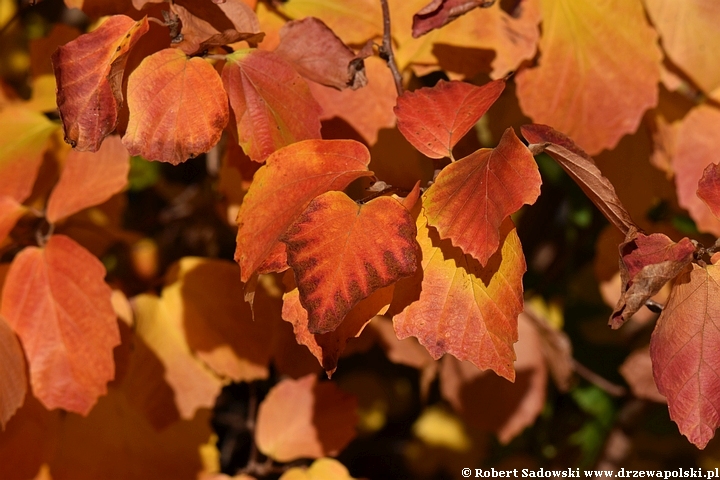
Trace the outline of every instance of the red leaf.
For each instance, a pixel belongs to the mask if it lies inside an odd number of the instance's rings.
[[[435,231],[428,226],[424,215],[420,214],[417,222],[418,234],[417,239],[422,251],[422,269],[411,278],[397,283],[391,312],[402,311],[393,318],[398,338],[402,339],[414,335],[436,360],[447,352],[462,360],[468,360],[481,369],[491,369],[500,375],[511,380],[515,378],[513,345],[517,340],[517,319],[523,308],[522,277],[526,269],[522,248],[511,220],[507,219],[501,227],[500,247],[483,268],[472,256],[466,254],[446,240],[441,240]]]
[[[716,217],[720,220],[720,165],[715,164],[711,164],[706,167],[698,184],[697,195],[700,199],[702,199]]]
[[[334,331],[341,323],[349,311],[361,300],[380,288],[391,284],[402,278],[413,274],[417,267],[417,245],[415,241],[416,232],[410,213],[397,201],[388,197],[379,197],[363,205],[358,205],[342,192],[328,192],[315,198],[282,238],[287,247],[288,263],[294,271],[302,305],[308,312],[308,330],[315,335]]]
[[[313,17],[308,17],[301,20],[291,21],[285,24],[279,32],[281,39],[275,52],[293,65],[299,74],[308,79],[327,86],[339,89],[350,88],[354,90],[367,84],[363,61],[335,35],[336,34],[320,20]]]
[[[720,397],[717,393],[720,389],[720,351],[717,347],[720,342],[720,303],[720,267],[712,265],[703,268],[693,263],[677,279],[651,338],[650,353],[653,364],[653,373],[659,392],[667,398],[671,419],[677,423],[681,433],[702,450],[714,435],[715,430],[720,424]]]
[[[105,269],[101,262],[69,237],[54,234],[43,248],[28,247],[21,251],[12,262],[2,294],[0,313],[19,336],[28,359],[33,393],[48,409],[60,408],[86,415],[100,396],[106,393],[106,383],[114,378],[113,348],[120,343],[116,316],[111,303],[111,290],[104,281]]]
[[[7,196],[0,196],[0,246],[16,224],[17,220],[22,217],[26,210],[26,208],[11,197]]]
[[[58,49],[52,56],[57,85],[57,104],[65,130],[65,140],[80,151],[97,151],[104,138],[115,129],[123,99],[121,88],[125,66],[129,51],[135,44],[149,29],[147,17],[137,22],[124,15],[110,16],[97,30],[81,36]]]
[[[141,155],[147,159],[168,162],[176,165],[211,149],[219,140],[229,117],[227,98],[219,76],[211,64],[199,57],[188,58],[181,50],[171,48],[162,50],[145,58],[129,78],[127,91],[130,114],[127,130],[123,138],[123,143],[132,155]]]
[[[357,422],[356,408],[357,403],[354,397],[343,392],[332,382],[317,383],[316,375],[309,375],[297,380],[285,379],[272,388],[259,407],[255,435],[255,441],[259,450],[264,454],[279,462],[287,462],[301,458],[317,458],[337,455],[356,435],[355,426]]]
[[[441,80],[435,87],[419,89],[413,92],[406,92],[398,98],[394,111],[398,119],[398,128],[409,142],[425,155],[431,158],[452,157],[452,149],[458,142],[477,122],[497,99],[505,88],[505,80],[496,80],[479,87],[463,82],[446,82]]]
[[[4,430],[6,423],[23,404],[27,387],[27,380],[25,372],[25,366],[24,355],[17,338],[1,315],[0,317],[0,430]]]
[[[481,0],[432,0],[428,5],[424,7],[413,16],[412,36],[416,38],[421,36],[431,31],[442,27],[475,8],[491,6],[495,1]]]
[[[312,96],[304,79],[300,77],[290,64],[274,53],[255,49],[238,51],[227,57],[227,62],[222,72],[222,78],[236,120],[239,143],[248,156],[255,161],[262,162],[272,153],[282,147],[303,140],[320,138],[320,115],[322,110],[317,102]]]
[[[280,237],[315,197],[330,190],[342,189],[355,179],[373,174],[366,170],[371,158],[366,146],[351,140],[308,140],[290,145],[275,152],[267,159],[266,164],[257,171],[249,190],[242,203],[237,217],[238,229],[235,257],[241,268],[241,279],[245,283],[270,254],[276,251]]]
[[[441,237],[449,239],[465,253],[472,256],[484,266],[500,245],[500,227],[507,218],[524,204],[532,204],[540,194],[541,179],[533,156],[516,136],[511,128],[507,128],[496,149],[482,149],[444,168],[437,177],[434,185],[427,191],[423,205],[429,224],[437,229]]]
[[[89,207],[101,204],[120,191],[126,186],[128,174],[130,169],[129,155],[118,136],[114,136],[107,139],[96,153],[73,151],[69,153],[59,179],[49,198],[47,207],[46,216],[49,222],[53,223]]]

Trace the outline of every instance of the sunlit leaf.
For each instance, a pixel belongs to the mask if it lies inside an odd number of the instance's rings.
[[[111,289],[104,281],[105,269],[101,262],[69,237],[54,234],[43,248],[27,247],[16,256],[8,273],[3,291],[0,313],[20,338],[28,360],[33,393],[48,409],[61,408],[86,415],[100,396],[106,393],[106,383],[114,377],[113,348],[120,343],[116,318],[111,302]]]
[[[129,17],[122,15],[113,15],[93,32],[83,35],[61,47],[54,53],[52,58],[57,84],[57,104],[65,127],[65,140],[80,151],[97,151],[103,139],[115,129],[123,99],[121,88],[125,66],[130,50],[149,29],[147,17],[137,22]]]
[[[123,143],[132,155],[141,155],[147,159],[178,164],[209,150],[218,142],[229,117],[228,101],[220,77],[210,63],[199,57],[188,58],[180,49],[163,49],[145,58],[129,78],[127,91],[130,114],[127,130],[123,138]]]
[[[308,468],[300,467],[294,467],[288,470],[281,476],[279,480],[355,480],[350,474],[347,469],[343,464],[336,460],[331,458],[321,458],[316,460]]]
[[[416,232],[410,213],[397,201],[388,197],[380,197],[362,205],[357,204],[342,192],[328,192],[315,198],[282,238],[287,247],[288,263],[294,271],[302,304],[308,312],[308,329],[313,335],[335,331],[352,307],[375,291],[415,272],[417,266],[418,250],[415,241]]]
[[[25,372],[25,364],[24,355],[17,338],[4,319],[0,315],[0,431],[4,430],[8,421],[23,404],[27,388],[27,380]]]
[[[282,147],[303,140],[320,138],[320,118],[321,108],[312,96],[304,79],[294,70],[292,66],[275,53],[255,49],[238,51],[227,57],[227,63],[223,69],[222,78],[236,121],[239,142],[246,154],[255,161],[262,162],[272,153]]]
[[[440,28],[476,8],[483,7],[490,7],[494,2],[490,2],[486,0],[433,0],[413,16],[413,37],[419,37],[427,33],[432,30]]]
[[[711,164],[706,167],[698,184],[697,196],[704,201],[715,217],[720,218],[720,165],[715,164]]]
[[[318,383],[316,375],[309,375],[297,380],[288,379],[282,381],[272,388],[259,407],[255,435],[255,442],[262,453],[279,462],[287,462],[301,458],[318,458],[337,455],[356,435],[355,426],[357,422],[357,403],[354,397],[341,391],[333,382],[324,382]]]
[[[96,153],[73,151],[69,153],[59,179],[48,200],[46,216],[49,222],[53,223],[89,207],[103,203],[116,193],[122,190],[127,184],[127,179],[130,168],[130,157],[119,136],[112,136],[107,139]]]
[[[5,240],[19,219],[23,216],[26,211],[25,207],[9,196],[0,196],[0,245]]]
[[[604,2],[579,2],[575,0],[542,0],[543,32],[539,47],[541,54],[538,67],[520,71],[516,77],[518,98],[523,112],[536,123],[548,124],[573,138],[576,143],[591,154],[615,147],[622,136],[636,131],[645,111],[657,104],[661,54],[656,42],[656,33],[648,24],[640,0],[616,0]]]
[[[351,140],[307,140],[282,148],[271,155],[264,166],[258,170],[240,208],[237,219],[238,229],[235,257],[241,268],[241,281],[246,282],[274,249],[280,237],[315,197],[328,191],[342,189],[355,179],[372,174],[366,170],[370,160],[366,146]]]
[[[532,154],[516,136],[512,128],[507,128],[496,149],[482,149],[444,168],[437,177],[435,183],[426,193],[423,206],[429,224],[437,229],[441,238],[451,239],[452,243],[484,265],[500,245],[500,228],[504,221],[524,204],[533,204],[540,193],[541,178]]]
[[[399,97],[394,111],[398,118],[398,128],[408,140],[422,153],[431,158],[452,157],[452,149],[458,142],[479,120],[501,94],[505,86],[505,80],[496,80],[480,87],[461,82],[447,82],[441,81],[432,88],[424,88],[405,93]]]

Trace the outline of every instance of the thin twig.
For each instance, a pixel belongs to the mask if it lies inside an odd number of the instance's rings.
[[[603,390],[611,396],[620,397],[627,394],[626,388],[613,383],[589,369],[575,359],[572,359],[573,365],[576,372],[585,379]]]
[[[386,61],[392,73],[394,80],[396,89],[398,96],[403,95],[402,76],[396,64],[392,47],[391,28],[390,15],[387,0],[381,0],[383,15],[383,42],[379,50],[380,57]]]

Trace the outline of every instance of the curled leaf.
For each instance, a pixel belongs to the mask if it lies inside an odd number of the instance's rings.
[[[491,6],[495,3],[495,0],[432,0],[429,4],[424,7],[413,16],[412,36],[416,38],[426,34],[432,30],[440,28],[476,8],[483,8]]]

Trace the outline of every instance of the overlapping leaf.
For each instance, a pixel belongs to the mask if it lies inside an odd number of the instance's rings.
[[[496,2],[485,0],[432,0],[429,4],[424,7],[413,16],[413,27],[412,31],[413,37],[419,37],[435,29],[440,28],[472,10],[481,7],[488,7]]]
[[[698,184],[697,196],[704,201],[715,217],[720,218],[720,165],[715,164],[711,164],[706,167]]]
[[[0,431],[4,431],[6,423],[22,405],[25,398],[27,387],[27,380],[25,372],[25,366],[24,355],[17,338],[4,319],[0,315]]]
[[[704,268],[694,264],[678,277],[653,333],[650,346],[655,382],[660,393],[667,398],[671,419],[677,423],[681,433],[701,449],[705,447],[720,424],[720,398],[717,394],[720,389],[720,352],[717,348],[720,337],[720,267],[711,264]]]
[[[0,196],[0,246],[18,221],[22,217],[26,210],[26,208],[10,196]]]
[[[355,179],[372,174],[367,169],[370,159],[368,149],[358,142],[347,140],[308,140],[290,145],[273,153],[255,175],[251,186],[239,210],[237,219],[238,229],[235,259],[240,264],[242,281],[247,282],[251,276],[276,247],[280,237],[315,197],[328,191],[342,189]]]
[[[394,111],[398,119],[398,128],[409,142],[422,153],[431,158],[452,157],[452,149],[486,112],[504,90],[505,80],[496,80],[480,87],[461,82],[449,82],[441,81],[432,88],[423,88],[410,92],[406,92],[398,98]]]
[[[660,394],[653,378],[652,363],[648,346],[634,351],[628,356],[619,369],[623,377],[628,384],[632,392],[636,397],[662,403],[666,403],[666,398]]]
[[[43,248],[27,247],[18,254],[13,261],[3,290],[0,313],[19,336],[29,363],[31,383],[34,395],[49,409],[56,408],[87,414],[100,396],[106,393],[106,383],[114,377],[113,348],[120,343],[116,318],[111,302],[111,290],[104,281],[105,269],[98,259],[67,236],[56,235],[51,237]]]
[[[106,140],[96,153],[73,151],[69,153],[60,177],[49,198],[45,217],[52,223],[78,212],[88,207],[100,204],[107,200],[113,195],[121,191],[127,184],[127,179],[130,168],[130,157],[119,136],[112,136]]]
[[[436,360],[447,352],[462,360],[468,360],[481,369],[491,369],[500,375],[511,380],[515,378],[513,344],[518,340],[517,317],[523,309],[522,280],[526,267],[520,243],[511,219],[506,219],[500,230],[500,247],[483,268],[476,259],[456,248],[447,240],[441,240],[435,231],[427,225],[426,217],[421,212],[417,219],[418,239],[422,252],[422,273],[398,283],[395,288],[395,298],[390,308],[393,313],[399,311],[394,317],[395,330],[400,339],[414,335]]]
[[[209,150],[218,142],[229,117],[227,97],[220,78],[211,64],[199,57],[188,58],[180,49],[165,49],[145,58],[129,78],[127,91],[130,114],[128,126],[122,142],[132,155],[141,155],[148,159],[178,164]]]
[[[318,458],[337,455],[356,435],[355,426],[357,422],[356,408],[358,403],[353,396],[343,392],[332,382],[324,382],[318,383],[316,375],[309,375],[297,380],[284,380],[272,388],[258,409],[257,424],[255,432],[255,441],[259,450],[264,454],[279,462],[287,462],[300,458]]]
[[[131,48],[150,29],[146,18],[136,22],[129,17],[122,15],[113,15],[94,32],[83,35],[61,47],[54,53],[52,58],[57,84],[57,104],[65,127],[65,140],[80,151],[97,151],[103,139],[115,129],[123,99],[121,88],[125,65]]]
[[[272,153],[282,147],[303,140],[320,138],[320,118],[321,108],[311,94],[306,82],[293,68],[290,64],[274,53],[254,49],[238,51],[227,57],[228,62],[223,69],[222,78],[236,120],[239,143],[248,156],[255,161],[262,162]]]
[[[423,205],[429,224],[437,229],[442,238],[450,239],[452,243],[484,265],[500,245],[500,229],[503,222],[524,204],[532,204],[540,194],[541,178],[536,164],[531,153],[517,137],[511,128],[507,128],[496,149],[482,149],[444,168],[437,177],[435,183],[426,194]]]
[[[639,125],[644,112],[657,104],[661,54],[656,42],[656,33],[647,23],[640,0],[616,0],[605,2],[578,2],[574,0],[542,0],[543,32],[539,47],[541,54],[538,67],[520,71],[517,76],[517,93],[522,111],[536,122],[549,124],[573,138],[580,146],[591,154],[615,147],[622,136],[635,131]]]
[[[315,198],[282,238],[287,247],[288,263],[294,271],[302,304],[308,312],[308,329],[313,335],[335,331],[352,307],[375,291],[415,272],[417,267],[418,251],[415,241],[416,231],[408,211],[397,201],[388,197],[380,197],[360,206],[341,192],[328,192]]]

